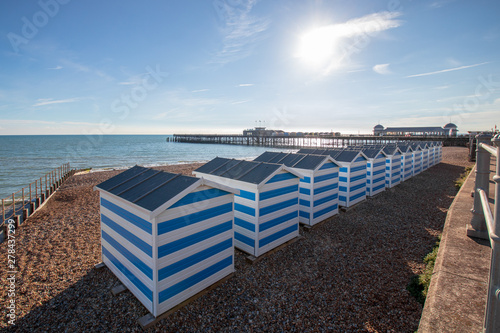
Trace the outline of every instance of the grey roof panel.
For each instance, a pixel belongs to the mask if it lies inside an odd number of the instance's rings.
[[[107,180],[96,186],[97,187],[148,210],[153,211],[195,183],[199,181],[199,178],[165,172],[137,166],[133,167]]]
[[[381,149],[374,148],[368,147],[363,149],[362,148],[362,152],[369,158],[375,158],[381,151]]]
[[[288,153],[290,154],[275,152],[265,152],[255,159],[254,161],[260,161],[273,163],[284,164],[285,166],[304,169],[311,170],[315,169],[326,159],[327,154],[321,155],[304,154],[296,153]],[[322,153],[325,150],[321,150]]]
[[[204,173],[246,182],[255,184],[259,184],[269,176],[281,167],[281,165],[254,161],[248,161],[231,159],[221,158],[217,157],[194,171],[196,172]]]
[[[352,162],[360,152],[356,151],[345,150],[335,157],[336,160],[343,162]]]
[[[313,170],[317,168],[325,159],[325,155],[306,155],[306,156],[295,164],[294,167],[309,170]]]

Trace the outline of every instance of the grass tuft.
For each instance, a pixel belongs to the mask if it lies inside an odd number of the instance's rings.
[[[462,187],[465,182],[465,181],[470,173],[472,169],[472,167],[466,167],[464,173],[463,172],[457,180],[455,180],[455,186],[457,189],[458,190]]]

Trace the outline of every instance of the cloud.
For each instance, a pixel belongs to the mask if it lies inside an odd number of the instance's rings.
[[[389,69],[389,64],[378,64],[373,67],[373,71],[374,71],[379,74],[385,75],[389,74],[393,74],[392,73]]]
[[[251,100],[243,100],[241,101],[237,101],[230,103],[233,105],[241,104],[249,102]]]
[[[253,84],[248,83],[246,84],[239,84],[238,87],[247,87],[255,85]]]
[[[195,90],[191,91],[192,93],[205,92],[211,90],[209,89],[198,89],[200,90]]]
[[[482,62],[484,63],[480,63],[471,65],[463,66],[447,69],[432,72],[417,74],[406,76],[408,78],[414,77],[418,77],[432,75],[448,72],[453,71],[461,70],[479,66],[484,65],[489,63],[491,62]]]
[[[262,33],[266,31],[269,25],[269,20],[255,17],[249,14],[258,0],[242,0],[237,2],[215,1],[214,5],[218,15],[224,25],[224,33],[222,49],[217,53],[213,61],[214,63],[225,64],[245,57],[249,55],[254,44],[262,38]]]
[[[80,100],[80,98],[75,98],[65,99],[55,100],[51,98],[47,99],[38,99],[36,103],[31,106],[37,107],[54,104],[71,103],[76,102]]]
[[[62,66],[57,66],[52,68],[47,68],[50,70],[59,70],[63,68]]]

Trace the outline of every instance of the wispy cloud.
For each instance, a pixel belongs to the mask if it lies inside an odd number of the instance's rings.
[[[373,71],[374,71],[379,74],[385,75],[392,74],[392,73],[389,69],[389,64],[378,64],[373,67]]]
[[[233,105],[241,104],[249,102],[251,100],[243,100],[241,101],[237,101],[230,103]]]
[[[239,84],[238,87],[247,87],[252,86],[255,84],[247,83],[245,84]]]
[[[31,106],[37,107],[42,106],[55,104],[70,103],[76,102],[80,100],[80,98],[75,98],[65,99],[55,100],[51,98],[47,99],[38,99],[36,103]]]
[[[268,19],[259,18],[251,15],[250,12],[257,2],[257,0],[243,0],[236,2],[231,2],[227,3],[223,0],[223,6],[215,5],[218,14],[224,25],[223,33],[224,33],[222,49],[217,53],[213,62],[221,64],[229,63],[248,56],[251,52],[253,45],[262,38],[262,34],[267,30],[269,23]]]
[[[406,76],[408,78],[414,77],[418,77],[432,75],[439,74],[447,72],[461,70],[479,66],[484,65],[490,63],[488,62],[482,62],[484,63],[480,63],[471,65],[463,66],[447,69],[432,72],[417,74]]]
[[[195,90],[191,91],[192,93],[205,92],[211,90],[209,89],[198,89],[200,90]]]
[[[62,66],[55,66],[57,67],[47,68],[50,70],[59,70],[63,68]]]

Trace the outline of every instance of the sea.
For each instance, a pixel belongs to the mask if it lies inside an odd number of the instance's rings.
[[[43,176],[48,172],[66,163],[70,163],[71,168],[78,169],[84,169],[91,168],[91,172],[114,169],[124,169],[137,165],[148,167],[208,161],[216,157],[221,157],[241,159],[252,159],[267,151],[278,151],[275,149],[266,147],[214,144],[202,144],[167,142],[168,135],[18,135],[14,136],[0,136],[0,199],[5,198]]]

